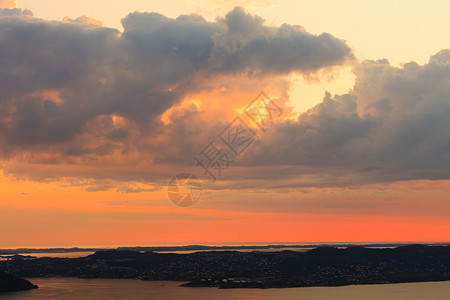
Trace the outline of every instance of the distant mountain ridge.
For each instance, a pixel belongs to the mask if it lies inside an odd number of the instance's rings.
[[[64,248],[28,248],[6,249],[0,249],[0,255],[6,255],[30,253],[60,253],[83,252],[91,252],[117,250],[145,251],[166,252],[184,251],[233,250],[274,250],[290,248],[295,249],[308,249],[320,247],[348,247],[357,246],[369,248],[391,247],[395,247],[413,245],[410,243],[367,243],[363,244],[341,243],[320,243],[316,244],[277,244],[255,245],[223,245],[219,246],[215,245],[195,245],[173,246],[128,246],[105,248],[82,248],[78,247]],[[450,246],[450,243],[443,242],[441,243],[427,243],[428,246]]]

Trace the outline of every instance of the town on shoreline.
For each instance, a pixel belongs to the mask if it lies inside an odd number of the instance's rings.
[[[19,254],[9,253],[11,259],[0,261],[0,270],[6,270],[14,276],[27,278],[40,277],[118,278],[149,280],[167,280],[188,282],[182,286],[191,287],[251,288],[278,288],[320,286],[335,286],[359,284],[374,284],[450,280],[450,245],[410,245],[394,247],[385,247],[378,245],[369,247],[340,245],[340,247],[323,246],[305,251],[282,250],[278,251],[241,251],[222,249],[218,251],[206,251],[205,246],[185,246],[192,250],[203,250],[187,254],[159,253],[136,246],[133,250],[115,249],[97,251],[93,254],[78,258],[32,257]],[[6,252],[0,252],[4,257]]]

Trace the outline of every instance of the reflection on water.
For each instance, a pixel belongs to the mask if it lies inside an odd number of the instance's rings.
[[[61,258],[74,258],[85,257],[94,253],[95,252],[65,252],[63,253],[32,253],[20,254],[23,255],[28,255],[33,256],[38,258],[42,257]]]
[[[336,287],[325,287],[278,289],[238,289],[220,290],[216,288],[188,288],[178,287],[182,282],[152,282],[122,279],[89,279],[67,278],[35,278],[29,280],[41,287],[36,290],[6,294],[0,297],[2,299],[26,300],[37,299],[94,299],[191,299],[199,300],[246,299],[297,299],[320,300],[331,299],[354,300],[358,299],[371,300],[379,299],[388,300],[412,300],[421,299],[448,300],[450,293],[450,281],[442,282],[413,283],[382,285],[367,285]]]

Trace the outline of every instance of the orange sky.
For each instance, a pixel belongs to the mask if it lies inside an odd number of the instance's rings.
[[[450,230],[448,198],[449,181],[413,181],[390,184],[372,184],[354,187],[320,189],[312,188],[265,191],[205,191],[200,202],[193,208],[182,209],[174,206],[168,201],[165,190],[132,194],[121,193],[116,191],[86,192],[80,187],[67,187],[62,183],[36,183],[1,177],[2,201],[1,209],[2,247],[104,245],[173,244],[210,243],[259,243],[263,242],[284,243],[309,242],[392,242],[447,241]]]
[[[100,10],[87,12],[46,0],[39,5],[24,0],[17,5],[33,10],[14,9],[16,1],[0,1],[0,52],[0,248],[64,246],[230,243],[373,242],[445,242],[450,240],[450,157],[448,153],[450,100],[450,53],[448,41],[436,38],[426,60],[423,56],[426,47],[402,54],[387,51],[393,63],[379,57],[393,36],[380,45],[381,32],[375,32],[373,40],[358,43],[359,28],[347,29],[351,21],[362,21],[357,13],[335,29],[328,21],[304,19],[311,26],[299,27],[285,9],[298,10],[298,5],[288,1],[246,1],[245,9],[233,8],[236,1],[206,1],[201,8],[186,0],[174,9],[156,2],[153,10],[164,15],[144,13],[150,8],[117,5],[108,18]],[[171,177],[182,172],[189,172],[202,179],[203,189],[199,203],[189,208],[178,208],[169,200],[166,187]],[[211,141],[227,153],[233,162],[213,183],[194,160]],[[263,130],[245,114],[246,108],[263,90],[282,113]],[[239,116],[256,139],[239,155],[234,155],[220,137],[229,124]],[[124,14],[120,31],[106,27],[120,27],[109,19],[127,9],[128,15]],[[372,16],[366,29],[392,15]],[[418,63],[399,64],[401,55],[408,58],[416,59]],[[303,9],[321,16],[319,8],[311,4]],[[394,19],[390,18],[378,26],[385,32]],[[348,5],[349,12],[359,12],[362,7]],[[409,10],[417,14],[418,3],[412,3]],[[102,1],[97,1],[93,7],[101,7]],[[369,44],[376,44],[368,55]],[[403,38],[410,43],[410,33]]]

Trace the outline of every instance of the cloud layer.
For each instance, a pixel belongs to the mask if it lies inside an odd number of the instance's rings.
[[[263,19],[237,8],[215,22],[209,22],[197,15],[185,15],[172,19],[156,13],[132,13],[122,20],[124,32],[100,26],[96,20],[86,17],[56,22],[33,18],[31,12],[19,9],[0,9],[0,152],[4,159],[4,172],[39,180],[69,176],[106,180],[159,181],[181,165],[193,165],[192,157],[231,120],[237,110],[260,90],[269,88],[279,97],[280,105],[285,105],[288,100],[286,75],[295,73],[307,76],[323,69],[345,64],[355,58],[346,43],[327,33],[312,35],[299,26],[287,25],[276,27],[266,25]],[[393,67],[385,60],[361,62],[355,65],[356,85],[347,95],[326,95],[323,102],[297,118],[278,122],[235,162],[236,173],[215,188],[264,186],[267,179],[275,186],[295,186],[330,185],[338,182],[391,181],[410,179],[450,179],[450,128],[448,116],[450,112],[450,50],[444,50],[433,56],[423,67],[412,62],[400,68]],[[109,181],[94,186],[113,186]]]
[[[156,13],[133,13],[123,19],[124,32],[93,25],[81,18],[71,22],[52,22],[29,17],[29,13],[20,9],[2,10],[0,21],[0,75],[2,79],[0,93],[0,143],[3,155],[9,156],[22,151],[49,151],[49,147],[63,155],[80,153],[84,151],[110,152],[113,143],[134,134],[147,136],[160,130],[161,125],[159,119],[164,112],[185,98],[187,94],[210,88],[215,77],[244,74],[248,77],[260,78],[294,72],[307,74],[323,68],[341,64],[352,57],[351,50],[344,42],[327,34],[315,36],[287,24],[279,28],[266,26],[261,18],[246,13],[237,7],[222,19],[212,23],[199,16],[191,15],[171,19]],[[96,138],[106,140],[98,149],[73,149],[70,143],[88,133],[90,129],[95,130]]]
[[[151,164],[168,151],[157,146],[162,136],[172,129],[161,121],[162,115],[179,104],[190,95],[217,90],[225,85],[251,89],[241,81],[266,83],[291,73],[308,75],[321,69],[343,64],[353,57],[351,50],[344,42],[328,34],[314,35],[307,33],[298,26],[284,25],[280,27],[267,26],[262,18],[248,14],[239,7],[215,22],[209,22],[197,15],[185,15],[172,19],[156,13],[132,13],[122,20],[124,31],[101,27],[95,20],[85,17],[57,22],[33,18],[30,11],[19,9],[2,9],[0,20],[0,150],[10,169],[12,163],[61,164],[83,165],[99,163],[129,166],[137,162]],[[173,144],[177,144],[176,137],[182,132],[173,132]],[[189,114],[189,110],[182,110],[177,117]]]

